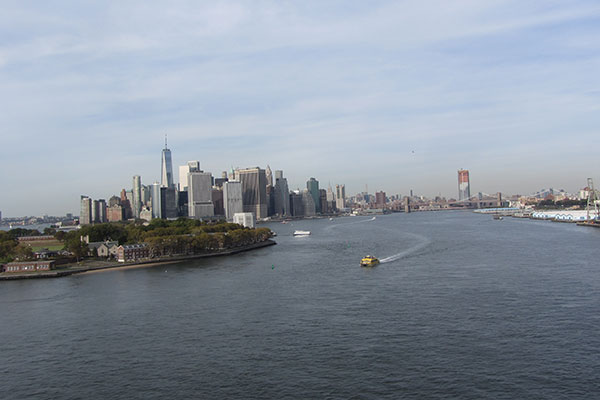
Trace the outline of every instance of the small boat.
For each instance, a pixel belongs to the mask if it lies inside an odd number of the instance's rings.
[[[309,231],[296,230],[295,232],[294,230],[293,236],[307,236],[311,234],[311,232]]]
[[[361,259],[360,265],[363,267],[372,267],[379,264],[380,262],[376,257],[369,255],[367,255],[367,256]]]
[[[493,215],[493,219],[496,220],[503,220],[503,216],[499,215]]]
[[[328,219],[331,221],[333,221],[333,218],[331,217]]]

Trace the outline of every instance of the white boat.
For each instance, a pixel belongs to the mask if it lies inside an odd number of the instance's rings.
[[[293,236],[307,236],[311,234],[311,232],[309,231],[296,230],[295,232],[294,230]]]

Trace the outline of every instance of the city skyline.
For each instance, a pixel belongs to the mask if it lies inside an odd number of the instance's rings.
[[[598,145],[600,85],[596,77],[599,61],[600,6],[589,0],[555,4],[510,2],[415,2],[264,4],[258,7],[234,1],[210,5],[175,3],[170,9],[150,3],[143,7],[128,3],[90,6],[61,3],[31,7],[18,3],[7,4],[0,18],[4,40],[0,44],[0,74],[3,144],[0,148],[0,209],[5,217],[46,213],[59,215],[78,210],[81,194],[102,199],[131,186],[132,176],[139,175],[145,186],[162,179],[157,165],[161,140],[168,134],[173,166],[185,165],[189,160],[199,160],[202,169],[217,176],[224,170],[270,166],[285,173],[290,189],[304,188],[309,177],[316,177],[322,189],[344,183],[348,195],[362,191],[366,183],[373,193],[439,195],[456,198],[456,170],[469,169],[471,192],[526,194],[548,187],[574,192],[585,186],[587,177],[598,179],[599,161],[588,149]]]

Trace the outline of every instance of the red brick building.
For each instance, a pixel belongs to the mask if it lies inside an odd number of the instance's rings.
[[[118,246],[117,253],[117,260],[120,262],[134,261],[145,258],[149,258],[150,254],[150,250],[146,243],[142,244],[124,245]]]

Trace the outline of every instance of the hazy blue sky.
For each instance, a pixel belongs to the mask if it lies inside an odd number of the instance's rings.
[[[600,183],[600,3],[596,1],[230,1],[110,2],[55,1],[33,2],[3,0],[0,15],[0,180],[0,208],[4,216],[79,212],[79,194],[106,199],[131,185],[133,175],[140,174],[145,185],[159,179],[164,133],[168,134],[175,169],[188,160],[200,160],[202,168],[216,175],[233,167],[266,166],[284,170],[291,188],[302,187],[314,175],[323,185],[345,183],[349,195],[365,189],[405,194],[412,188],[417,194],[457,197],[457,168],[470,169],[472,192],[529,193],[548,186],[576,192],[592,176]]]

